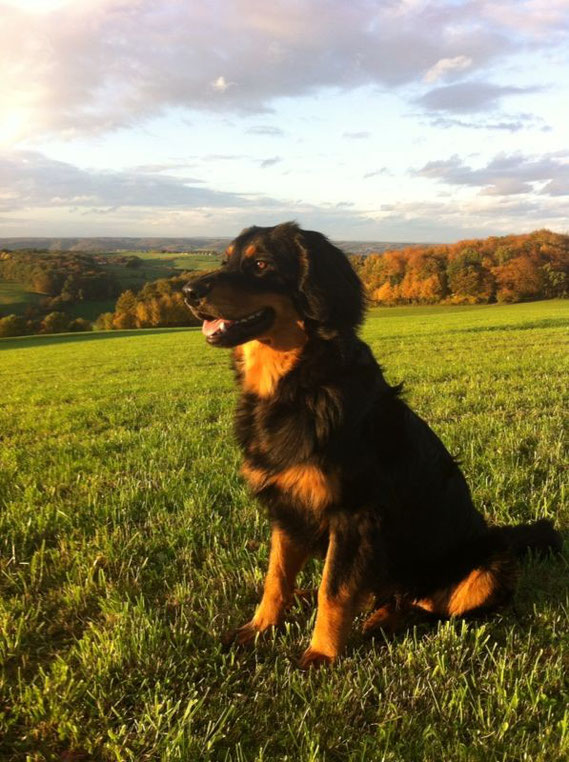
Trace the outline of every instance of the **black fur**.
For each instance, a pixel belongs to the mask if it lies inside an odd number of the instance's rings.
[[[548,520],[516,527],[490,527],[474,505],[461,469],[433,431],[402,399],[399,387],[390,387],[367,345],[355,335],[365,310],[362,286],[345,255],[319,233],[302,231],[291,222],[272,228],[251,228],[237,237],[224,270],[205,276],[209,283],[232,280],[236,293],[276,293],[289,295],[303,320],[307,338],[297,363],[281,378],[273,394],[264,398],[252,392],[242,393],[235,416],[235,433],[247,463],[271,477],[300,464],[311,464],[340,480],[337,496],[319,516],[270,480],[257,488],[257,499],[267,507],[271,521],[311,553],[326,554],[329,536],[334,533],[336,544],[328,593],[332,597],[348,583],[376,595],[377,600],[417,601],[460,582],[474,569],[494,568],[498,582],[488,604],[493,606],[506,600],[513,590],[514,560],[526,547],[559,550],[561,539]],[[270,271],[261,277],[251,273],[243,251],[252,242],[271,263]],[[237,362],[236,373],[242,383],[242,372]]]

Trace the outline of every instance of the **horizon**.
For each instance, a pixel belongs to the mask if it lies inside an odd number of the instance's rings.
[[[320,230],[336,241],[434,244],[528,232],[545,227],[560,234],[569,231],[569,155],[564,104],[569,94],[569,0],[357,0],[349,6],[339,0],[317,0],[307,5],[280,0],[269,6],[250,0],[196,6],[165,0],[158,5],[145,0],[0,0],[4,22],[0,135],[0,238],[155,238],[232,237],[249,224],[270,225],[295,217],[303,228]]]

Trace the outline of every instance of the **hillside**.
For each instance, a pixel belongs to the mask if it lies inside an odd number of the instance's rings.
[[[313,609],[294,608],[286,628],[259,640],[254,651],[222,651],[220,635],[252,615],[267,564],[269,527],[238,474],[240,459],[231,433],[235,390],[227,352],[207,347],[199,329],[155,330],[0,340],[0,433],[0,759],[7,762],[25,760],[144,760],[221,762],[417,760],[566,762],[569,757],[569,581],[567,557],[526,561],[514,605],[487,619],[416,624],[395,638],[365,641],[355,625],[344,657],[334,669],[306,675],[295,668],[313,625]],[[566,540],[568,525],[569,300],[506,306],[385,308],[372,310],[362,332],[393,384],[404,380],[406,398],[460,460],[477,504],[493,522],[520,522],[548,516],[561,527]],[[318,585],[323,563],[312,561],[298,582],[303,588]]]
[[[125,237],[59,238],[41,238],[9,237],[0,239],[0,249],[33,249],[57,251],[112,252],[110,253],[135,251],[146,252],[187,252],[209,250],[221,253],[232,240],[228,237],[149,238]],[[421,244],[374,241],[347,241],[334,241],[338,246],[349,253],[358,254],[403,248]]]
[[[354,263],[371,299],[379,304],[431,304],[435,303],[468,304],[518,301],[564,297],[569,296],[569,236],[538,229],[531,233],[460,241],[454,244],[416,247],[353,258]]]

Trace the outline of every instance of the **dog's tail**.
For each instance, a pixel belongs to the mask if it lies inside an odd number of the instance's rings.
[[[546,519],[542,519],[532,523],[506,526],[492,527],[490,531],[498,536],[508,547],[514,556],[520,558],[530,551],[543,557],[549,553],[561,553],[563,542],[560,534],[554,527],[552,522]]]

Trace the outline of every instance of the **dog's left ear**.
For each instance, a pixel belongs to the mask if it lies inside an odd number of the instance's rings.
[[[298,230],[295,240],[298,251],[300,270],[299,288],[300,296],[300,306],[305,317],[317,324],[319,334],[324,338],[330,338],[347,329],[354,329],[362,322],[364,311],[364,294],[361,282],[345,254],[319,232]]]

